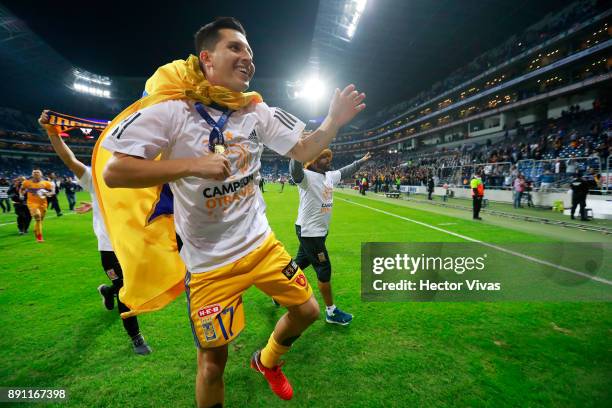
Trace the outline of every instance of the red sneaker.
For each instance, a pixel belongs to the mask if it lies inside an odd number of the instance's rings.
[[[279,397],[284,400],[290,400],[293,395],[293,388],[284,374],[281,369],[282,363],[271,368],[264,367],[260,359],[261,350],[257,350],[252,356],[250,364],[253,369],[263,374],[273,392]]]
[[[44,242],[44,240],[42,236],[42,234],[38,235],[36,235],[36,239],[38,243],[40,243]]]

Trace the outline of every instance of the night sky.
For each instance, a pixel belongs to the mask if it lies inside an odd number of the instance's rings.
[[[256,79],[284,82],[296,78],[307,67],[318,9],[318,1],[183,1],[149,2],[131,1],[113,2],[0,0],[2,4],[23,21],[52,48],[74,65],[95,73],[110,76],[147,77],[160,65],[193,52],[193,33],[216,16],[235,16],[246,28],[249,41],[255,53]],[[332,87],[354,82],[368,93],[369,113],[399,101],[408,99],[495,46],[543,18],[546,14],[560,10],[572,1],[562,0],[370,0],[352,43],[332,58],[322,59],[323,73],[329,77]]]

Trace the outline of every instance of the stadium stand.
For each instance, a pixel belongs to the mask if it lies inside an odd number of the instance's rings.
[[[429,174],[433,174],[436,185],[465,186],[474,171],[482,170],[488,188],[510,189],[514,178],[522,173],[534,189],[566,189],[574,172],[582,172],[591,181],[593,190],[607,193],[610,150],[610,117],[609,83],[612,60],[605,51],[612,43],[612,29],[609,22],[611,12],[597,2],[586,1],[576,3],[536,24],[497,48],[484,54],[440,83],[413,99],[378,113],[366,123],[365,130],[340,134],[333,146],[336,167],[350,162],[367,151],[374,151],[378,160],[370,163],[360,176],[372,181],[373,189],[387,191],[396,185],[423,186]]]
[[[401,179],[401,185],[425,185],[428,174],[435,174],[438,186],[449,184],[455,186],[465,184],[475,169],[483,169],[485,182],[489,188],[503,188],[510,189],[513,177],[521,173],[540,187],[547,172],[552,175],[552,179],[544,182],[552,185],[548,187],[565,188],[576,171],[588,172],[601,189],[601,178],[597,176],[602,170],[606,170],[611,147],[612,123],[610,114],[591,111],[584,111],[565,115],[561,118],[533,124],[527,127],[520,127],[504,132],[496,137],[487,138],[480,143],[463,144],[455,148],[441,147],[420,150],[416,152],[390,153],[383,153],[383,159],[369,164],[366,171],[361,171],[370,180]],[[336,167],[340,166],[353,160],[353,155],[344,155],[336,158]]]
[[[366,125],[372,125],[375,121],[383,122],[364,131],[347,133],[339,137],[338,142],[360,139],[387,133],[420,117],[428,116],[457,102],[477,95],[485,90],[494,89],[521,76],[553,65],[564,58],[574,55],[605,42],[610,38],[609,23],[610,13],[601,2],[587,1],[575,2],[564,10],[539,22],[520,34],[512,37],[502,45],[476,58],[471,64],[459,69],[443,81],[435,84],[428,90],[407,101],[379,112],[370,119]],[[550,90],[560,85],[569,78],[557,78],[553,76],[536,82],[539,89],[527,89],[504,96],[503,100],[493,99],[481,106],[468,107],[461,115],[467,117],[483,110],[494,108],[500,104],[507,104],[530,96],[539,90]],[[578,73],[572,80],[594,76],[607,61],[591,63],[593,68]]]

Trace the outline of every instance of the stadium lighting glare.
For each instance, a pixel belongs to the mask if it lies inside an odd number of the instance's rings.
[[[341,37],[346,41],[351,41],[355,33],[360,19],[365,9],[368,0],[348,0],[345,6],[345,14],[341,20],[345,23],[341,25],[346,29],[346,36]]]
[[[367,2],[367,0],[356,0],[356,9],[359,13],[363,13],[363,12],[365,9]]]
[[[316,76],[313,76],[304,81],[299,80],[294,82],[287,82],[287,88],[289,99],[303,99],[312,102],[316,102],[324,96],[326,92],[326,87],[323,81]]]
[[[74,78],[73,89],[78,92],[84,93],[98,97],[111,98],[110,89],[108,89],[112,84],[112,80],[108,77],[94,74],[78,68],[74,68],[72,71]]]
[[[351,38],[353,37],[356,30],[356,25],[355,25],[351,23],[348,27],[347,30],[347,35],[350,39]]]
[[[78,79],[89,82],[92,82],[99,85],[108,86],[112,85],[112,81],[109,77],[95,74],[86,71],[78,68],[73,69],[73,74],[77,80]]]
[[[300,93],[300,97],[315,101],[319,100],[323,96],[325,92],[325,86],[321,80],[315,77],[312,77],[306,81]]]
[[[73,82],[73,89],[78,92],[83,93],[89,94],[94,96],[107,98],[111,98],[110,90],[106,89],[102,89],[98,87],[86,85],[78,82]]]

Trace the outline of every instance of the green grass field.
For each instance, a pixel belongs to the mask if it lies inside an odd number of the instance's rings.
[[[336,304],[356,317],[349,327],[330,326],[320,319],[307,331],[286,356],[285,370],[296,391],[292,402],[283,402],[273,395],[262,378],[247,367],[251,352],[264,345],[282,310],[275,308],[269,298],[252,288],[245,295],[246,329],[232,345],[225,375],[227,407],[519,407],[603,407],[612,405],[612,304],[603,302],[403,303],[362,302],[360,288],[360,250],[362,242],[462,242],[460,238],[355,204],[365,205],[486,242],[496,243],[581,242],[611,242],[610,236],[487,216],[482,224],[471,221],[469,212],[430,206],[425,203],[400,202],[373,197],[363,198],[344,190],[335,194],[334,213],[328,242]],[[108,280],[102,270],[89,215],[68,215],[58,218],[50,211],[44,224],[45,244],[37,244],[32,236],[18,236],[13,214],[0,214],[0,386],[66,388],[70,396],[66,407],[194,407],[195,350],[186,313],[186,298],[180,297],[166,309],[139,317],[141,329],[155,353],[145,357],[134,355],[116,312],[105,311],[95,287]],[[281,195],[278,185],[266,185],[267,214],[275,233],[293,255],[298,251],[294,228],[298,199],[295,187],[287,186]],[[314,284],[314,271],[309,268],[306,274]]]

